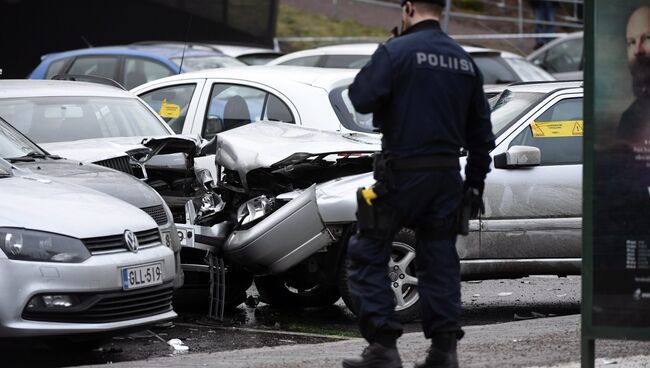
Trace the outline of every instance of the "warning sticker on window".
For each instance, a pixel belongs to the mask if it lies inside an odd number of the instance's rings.
[[[176,104],[174,104],[168,103],[166,99],[164,99],[162,103],[161,107],[159,111],[160,116],[164,118],[177,118],[180,116],[181,110],[180,106]]]
[[[570,121],[539,122],[532,122],[531,127],[534,138],[546,138],[569,137],[574,137],[583,136],[583,120],[574,120]]]

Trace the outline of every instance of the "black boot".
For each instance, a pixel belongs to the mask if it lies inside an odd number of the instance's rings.
[[[402,362],[396,347],[386,347],[378,343],[373,343],[364,349],[360,357],[358,358],[345,359],[342,364],[344,368],[402,368]]]
[[[458,368],[457,345],[457,340],[458,336],[457,333],[446,333],[433,336],[432,340],[432,344],[424,361],[419,361],[415,364],[414,368]]]

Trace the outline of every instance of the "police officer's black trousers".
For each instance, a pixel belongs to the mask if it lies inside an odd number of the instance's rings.
[[[455,219],[462,197],[462,180],[457,170],[438,169],[425,172],[399,172],[396,179],[396,189],[381,199],[382,203],[395,211],[392,234],[383,239],[357,234],[350,239],[348,246],[348,256],[350,260],[348,271],[348,283],[354,304],[358,312],[361,334],[371,343],[391,338],[396,339],[402,334],[402,326],[394,313],[395,297],[388,274],[388,264],[391,254],[392,237],[403,227],[408,227],[416,230],[416,257],[418,284],[425,337],[430,338],[437,333],[454,332],[461,333],[458,321],[460,310],[460,267],[455,245],[457,223]]]

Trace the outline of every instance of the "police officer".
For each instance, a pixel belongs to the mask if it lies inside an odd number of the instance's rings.
[[[403,226],[415,230],[416,241],[418,289],[422,308],[424,334],[432,343],[425,359],[415,367],[458,367],[456,344],[463,334],[458,321],[460,310],[460,267],[455,242],[459,227],[471,216],[477,217],[480,206],[484,182],[491,160],[488,153],[494,146],[489,107],[485,98],[481,73],[468,54],[440,29],[439,19],[446,0],[402,0],[402,35],[378,47],[367,66],[362,69],[349,89],[349,96],[356,110],[361,113],[374,113],[373,124],[383,133],[381,154],[375,159],[375,186],[358,191],[358,230],[348,243],[348,282],[353,301],[358,312],[361,334],[370,343],[359,358],[343,360],[343,367],[377,367],[396,368],[402,366],[395,342],[402,333],[402,327],[394,312],[395,301],[387,271],[393,237]],[[464,183],[460,175],[459,158],[463,147],[468,153]],[[459,213],[466,214],[465,221],[459,221]]]

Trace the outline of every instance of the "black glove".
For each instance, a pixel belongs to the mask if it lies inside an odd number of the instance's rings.
[[[484,185],[484,181],[478,181],[466,180],[463,185],[463,190],[464,196],[463,200],[465,205],[469,205],[470,209],[470,214],[469,212],[470,219],[477,219],[480,214],[484,213],[484,205],[482,197],[483,197]]]

